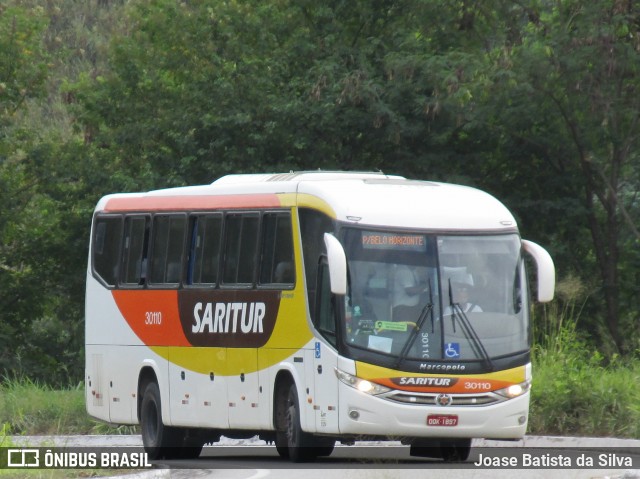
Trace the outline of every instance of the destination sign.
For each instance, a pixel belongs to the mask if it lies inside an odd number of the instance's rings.
[[[420,252],[426,251],[427,241],[424,235],[375,232],[362,232],[362,245],[364,249],[399,250],[406,250]]]

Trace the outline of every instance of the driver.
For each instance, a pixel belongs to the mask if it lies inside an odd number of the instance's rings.
[[[470,299],[473,287],[470,283],[464,282],[452,282],[451,283],[453,303],[459,305],[464,313],[474,312],[483,312],[482,308],[478,305],[474,303]],[[448,305],[445,309],[444,315],[452,315],[452,310],[451,305]]]

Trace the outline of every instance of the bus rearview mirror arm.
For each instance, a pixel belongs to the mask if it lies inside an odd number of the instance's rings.
[[[534,260],[537,266],[537,300],[540,302],[548,302],[552,300],[554,296],[555,284],[555,269],[553,261],[551,257],[547,251],[536,243],[526,240],[522,240],[524,249]]]
[[[346,295],[347,289],[347,265],[345,252],[341,244],[336,237],[329,233],[324,233],[324,241],[326,246],[330,280],[331,292],[337,295]]]

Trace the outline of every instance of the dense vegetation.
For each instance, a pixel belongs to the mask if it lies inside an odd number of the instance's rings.
[[[417,178],[450,181],[481,187],[503,200],[518,218],[524,236],[546,246],[554,258],[560,278],[580,285],[578,333],[580,344],[602,368],[634,357],[640,348],[638,319],[640,263],[638,227],[640,172],[640,6],[630,0],[533,0],[521,3],[504,0],[372,0],[368,2],[297,0],[4,0],[0,5],[0,369],[7,376],[24,376],[54,384],[75,383],[82,378],[83,290],[88,232],[94,203],[105,193],[209,182],[225,173],[301,169],[376,169]],[[546,310],[538,310],[540,340],[544,338]]]

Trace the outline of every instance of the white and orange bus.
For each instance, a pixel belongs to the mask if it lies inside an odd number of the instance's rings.
[[[361,438],[396,439],[411,447],[411,454],[455,460],[467,458],[472,438],[519,439],[527,428],[531,378],[530,302],[523,251],[531,254],[537,269],[537,300],[548,301],[553,297],[555,277],[553,262],[544,248],[520,238],[514,216],[492,196],[468,187],[411,180],[379,173],[294,172],[282,174],[228,175],[209,185],[105,196],[98,203],[93,217],[86,289],[86,402],[89,415],[114,424],[140,424],[145,448],[152,458],[198,456],[204,444],[226,437],[260,437],[274,443],[280,455],[297,462],[331,454],[336,442],[351,443]]]

